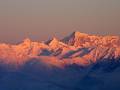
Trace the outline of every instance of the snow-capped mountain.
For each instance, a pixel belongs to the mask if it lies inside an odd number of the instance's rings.
[[[0,90],[120,90],[120,77],[119,79],[120,73],[120,37],[118,36],[105,36],[91,35],[78,32],[75,32],[60,40],[54,37],[46,42],[37,42],[33,41],[28,38],[22,41],[21,43],[13,45],[9,44],[1,43],[0,46]]]
[[[44,43],[42,42],[34,42],[27,38],[28,39],[22,40],[24,41],[16,45],[4,44],[0,44],[0,57],[2,61],[2,62],[11,63],[22,63],[29,59],[36,58],[49,58],[51,62],[53,60],[50,58],[54,58],[53,61],[56,60],[58,60],[55,62],[61,63],[61,62],[65,64],[73,64],[73,63],[85,65],[87,64],[88,65],[92,63],[90,62],[94,63],[98,61],[99,60],[110,59],[114,59],[118,60],[120,57],[120,37],[118,36],[104,36],[90,35],[83,33],[81,33],[77,31],[78,32],[74,32],[70,35],[60,40],[56,38],[55,37],[51,39]]]

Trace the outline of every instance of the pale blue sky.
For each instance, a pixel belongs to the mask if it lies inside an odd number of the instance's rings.
[[[26,37],[29,37],[34,40],[38,40],[39,41],[48,39],[53,36],[58,36],[56,37],[60,38],[74,31],[78,31],[86,33],[95,34],[113,34],[120,35],[120,0],[0,0],[0,42],[12,42],[10,43],[22,41],[21,40]]]

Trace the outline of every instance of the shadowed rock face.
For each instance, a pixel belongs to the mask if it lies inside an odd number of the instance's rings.
[[[38,42],[34,42],[29,39],[25,39],[22,43],[16,45],[4,44],[0,44],[0,90],[119,90],[120,88],[120,84],[119,86],[120,80],[119,78],[120,74],[120,37],[118,36],[100,36],[90,35],[78,32],[75,32],[61,40],[59,40],[55,38],[44,43]]]

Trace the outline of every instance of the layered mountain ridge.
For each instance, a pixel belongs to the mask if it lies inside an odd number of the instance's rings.
[[[78,32],[74,32],[70,35],[60,40],[56,38],[55,37],[48,41],[43,43],[44,42],[36,42],[32,41],[28,38],[24,40],[22,41],[24,42],[15,45],[7,44],[0,44],[0,61],[3,63],[7,63],[7,64],[11,63],[16,64],[22,64],[27,61],[34,58],[39,60],[45,63],[48,63],[52,65],[61,66],[72,64],[87,65],[94,63],[100,60],[111,59],[119,60],[120,58],[120,36],[103,36],[91,35],[83,33],[81,33],[77,31]]]

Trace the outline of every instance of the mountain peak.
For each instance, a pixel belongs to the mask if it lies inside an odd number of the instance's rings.
[[[53,42],[59,41],[55,36],[54,38],[53,36],[52,41],[55,41]]]
[[[59,40],[57,38],[53,37],[50,41],[49,45],[50,44],[55,44],[59,42]]]
[[[75,45],[76,41],[77,43],[81,42],[81,38],[82,40],[87,37],[88,37],[88,34],[82,33],[78,31],[73,32],[71,35],[70,35],[66,37],[62,40],[63,42],[69,45]]]
[[[24,39],[22,44],[29,46],[30,45],[32,41],[28,38],[26,38]]]
[[[30,43],[31,41],[31,39],[27,38],[26,38],[22,41],[25,43]]]
[[[74,31],[76,32],[73,32],[72,36],[73,35],[76,37],[83,36],[87,36],[89,34],[82,33],[78,31]]]
[[[59,40],[55,37],[52,38],[52,39],[47,42],[50,47],[55,48],[58,46],[59,42]]]

